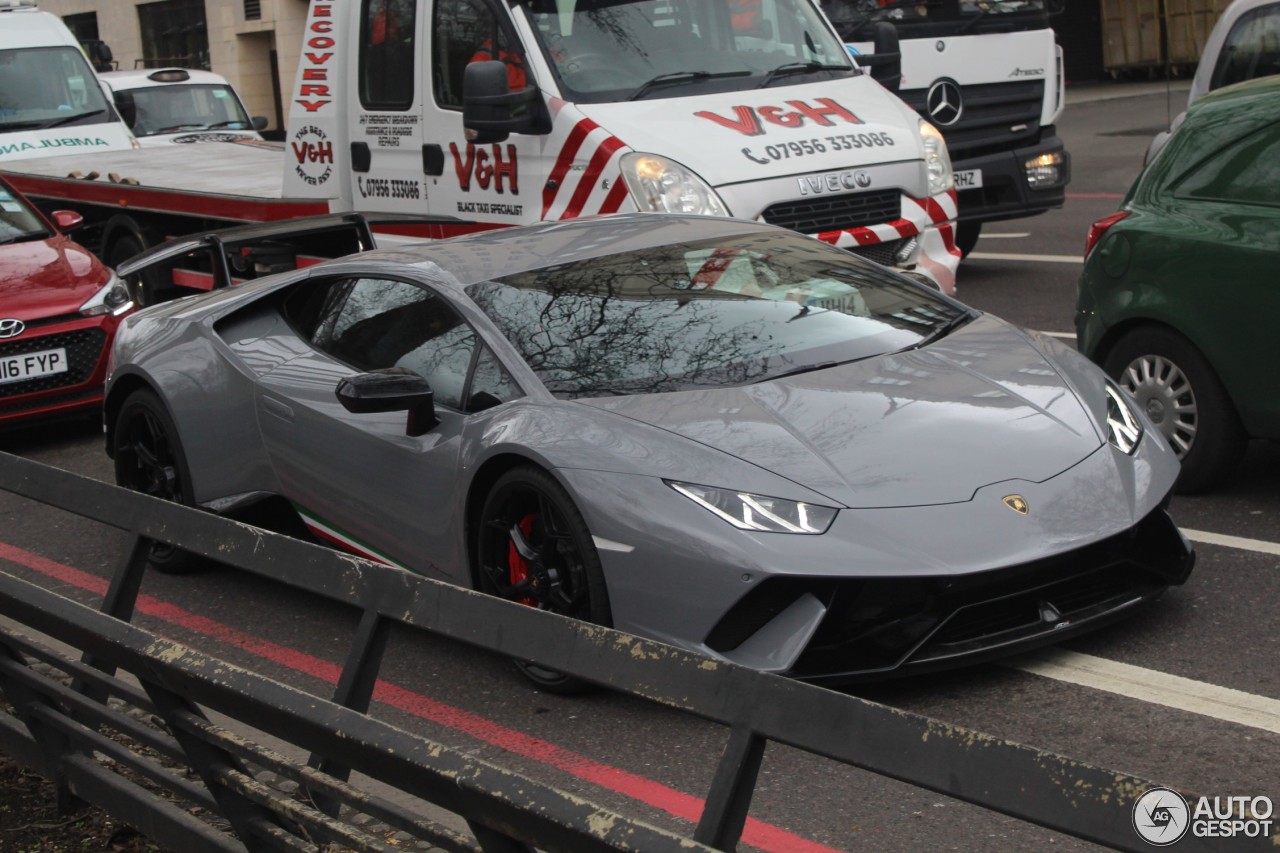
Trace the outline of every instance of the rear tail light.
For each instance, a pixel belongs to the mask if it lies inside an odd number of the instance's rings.
[[[1088,232],[1083,256],[1087,260],[1093,249],[1111,227],[1129,215],[1129,211],[1119,211],[1094,222]]]

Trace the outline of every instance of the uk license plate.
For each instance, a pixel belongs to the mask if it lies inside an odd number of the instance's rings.
[[[4,357],[0,357],[0,384],[28,380],[67,372],[69,367],[65,348],[52,349]]]
[[[974,189],[983,187],[983,172],[979,169],[975,170],[970,170],[958,171],[954,173],[955,185],[957,190]]]

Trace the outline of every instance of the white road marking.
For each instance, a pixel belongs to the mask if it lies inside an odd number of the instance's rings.
[[[1044,331],[1043,331],[1039,331],[1038,334],[1044,335],[1057,338],[1070,339],[1075,339],[1077,334],[1073,333]]]
[[[985,232],[981,235],[981,239],[1003,239],[1024,238],[1030,236],[1030,232],[993,233]]]
[[[1220,720],[1280,734],[1280,700],[1273,699],[1097,657],[1063,650],[1047,650],[1008,661],[1007,666],[1030,673]]]
[[[1280,556],[1280,543],[1265,541],[1209,532],[1182,528],[1182,532],[1192,541],[1205,544],[1216,545]]]
[[[975,260],[995,260],[1041,262],[1072,264],[1083,264],[1083,257],[1075,255],[1045,255],[973,252],[968,257]]]

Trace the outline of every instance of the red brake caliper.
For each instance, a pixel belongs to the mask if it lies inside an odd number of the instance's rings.
[[[509,569],[509,583],[514,586],[528,579],[528,563],[520,554],[514,541],[510,541],[508,561]],[[538,518],[537,514],[529,514],[522,518],[516,525],[527,540],[531,535],[534,523]],[[526,595],[514,599],[519,603],[531,606],[537,606],[537,601],[534,597]]]

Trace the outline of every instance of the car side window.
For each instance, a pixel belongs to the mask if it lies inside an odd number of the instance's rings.
[[[468,397],[467,411],[479,411],[523,396],[523,392],[492,351],[486,346],[482,346],[476,362]]]
[[[414,41],[417,5],[411,0],[364,0],[362,8],[359,74],[359,92],[361,104],[367,109],[406,110],[414,103],[415,60]]]
[[[1270,5],[1242,15],[1226,38],[1212,79],[1211,88],[1214,89],[1263,76],[1280,73],[1280,6]]]
[[[504,33],[487,5],[475,0],[439,0],[435,3],[433,26],[433,87],[437,106],[460,109],[462,105],[463,79],[466,66],[472,62],[486,60],[500,60],[507,64],[510,86],[513,91],[524,88],[527,82],[523,57],[519,49],[512,49]]]
[[[368,278],[335,282],[322,300],[311,339],[314,346],[341,361],[365,372],[400,366],[415,372],[430,381],[437,404],[456,409],[464,409],[462,398],[474,353],[479,343],[477,335],[444,298],[422,286],[402,281]]]
[[[1280,207],[1280,136],[1274,128],[1265,128],[1250,135],[1212,156],[1180,181],[1176,193],[1177,197],[1236,202]]]

